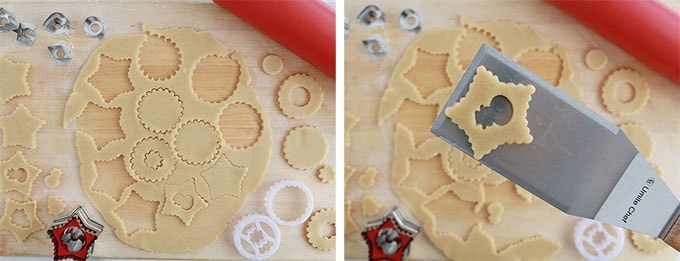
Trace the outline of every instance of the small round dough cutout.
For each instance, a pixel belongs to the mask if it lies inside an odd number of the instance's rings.
[[[286,79],[280,87],[278,94],[278,99],[279,107],[282,111],[283,114],[292,119],[303,119],[311,116],[319,110],[323,101],[323,91],[319,83],[309,75],[300,73],[300,74],[291,75]],[[293,103],[292,97],[293,91],[297,88],[302,88],[306,90],[309,95],[309,99],[306,104],[299,106]]]
[[[276,75],[280,73],[282,71],[283,67],[283,61],[279,56],[272,54],[270,54],[265,57],[262,62],[262,69],[266,74],[271,75]]]
[[[603,68],[607,65],[608,59],[607,55],[603,50],[596,48],[594,48],[589,50],[586,54],[585,58],[585,62],[586,66],[592,70],[596,70],[595,71],[599,70]]]
[[[325,251],[333,251],[335,248],[335,241],[336,237],[335,230],[334,228],[330,235],[324,235],[322,229],[325,224],[328,224],[335,228],[336,220],[336,211],[333,209],[323,209],[314,213],[307,224],[306,232],[306,236],[310,244],[314,247],[320,250]]]
[[[322,133],[315,127],[307,125],[303,125],[292,129],[284,139],[283,148],[284,157],[289,165],[294,168],[300,170],[308,170],[316,167],[324,160],[328,152],[328,146]]]
[[[605,81],[602,88],[602,97],[604,106],[609,112],[618,116],[628,116],[642,109],[646,104],[649,98],[649,88],[646,82],[639,73],[631,69],[623,68],[615,71],[610,74]],[[626,84],[626,83],[631,85],[634,91],[632,99],[628,101],[620,101],[617,97],[617,90],[619,86]]]

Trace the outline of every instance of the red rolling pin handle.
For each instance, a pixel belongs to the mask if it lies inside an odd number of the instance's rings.
[[[588,0],[581,1],[547,0],[552,4],[604,37],[680,87],[680,15],[658,1],[618,1]]]
[[[253,0],[249,1],[243,0],[213,0],[216,4],[224,8],[314,66],[332,78],[335,79],[335,11],[321,1],[315,0],[296,0],[292,1],[280,0]]]

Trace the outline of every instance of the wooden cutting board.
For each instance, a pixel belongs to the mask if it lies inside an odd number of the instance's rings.
[[[488,0],[480,1],[351,1],[345,2],[345,16],[350,19],[350,35],[344,40],[345,54],[345,111],[358,116],[361,121],[350,131],[351,146],[345,150],[345,162],[357,169],[354,176],[349,182],[345,192],[345,199],[352,202],[351,216],[361,228],[372,218],[362,215],[361,196],[368,195],[376,197],[384,209],[397,205],[404,211],[409,219],[417,221],[413,213],[395,193],[389,182],[392,169],[394,124],[397,120],[410,122],[414,125],[431,124],[423,120],[418,107],[410,106],[414,111],[402,110],[388,119],[383,125],[378,125],[378,108],[395,66],[408,46],[419,34],[404,31],[399,28],[399,15],[405,8],[411,8],[422,16],[422,33],[437,28],[460,27],[459,19],[463,15],[475,23],[496,20],[508,20],[527,25],[553,43],[564,47],[575,72],[574,82],[578,85],[587,106],[617,124],[632,121],[640,123],[651,133],[656,149],[650,161],[659,165],[664,173],[663,178],[676,194],[680,196],[680,162],[676,157],[680,152],[680,89],[614,45],[544,1],[516,1]],[[493,225],[484,218],[480,219],[485,230],[496,238],[496,245],[499,249],[519,238],[515,235],[540,234],[558,240],[563,246],[555,260],[577,260],[582,259],[576,251],[572,238],[573,229],[578,219],[562,213],[537,199],[529,207],[515,208],[507,205],[501,224]],[[617,117],[606,111],[601,101],[600,88],[607,74],[618,67],[630,67],[641,73],[651,89],[649,103],[639,112],[629,117]],[[421,232],[412,244],[410,258],[428,260],[445,258],[425,234]],[[356,17],[363,8],[373,3],[384,11],[386,22],[384,28],[368,28],[358,22]],[[373,61],[365,51],[361,41],[376,33],[388,40],[389,53],[381,60]],[[653,258],[663,260],[676,259],[677,252],[669,249],[657,255],[647,255],[635,249],[627,232],[625,249],[617,259],[639,260]],[[368,252],[366,244],[358,231],[345,236],[345,256],[352,258],[366,258]],[[584,63],[585,52],[595,47],[603,50],[608,54],[609,61],[606,67],[598,71],[589,70]],[[369,165],[378,168],[377,186],[364,190],[358,185],[358,178]],[[476,222],[461,219],[462,231],[456,231],[458,237],[464,238]],[[452,209],[440,211],[453,219],[461,216],[459,212],[468,210]],[[419,177],[427,178],[429,167],[419,168]],[[680,9],[677,3],[672,3],[676,11]],[[518,209],[530,211],[520,214]]]
[[[47,213],[47,197],[52,194],[63,198],[67,205],[65,214],[77,206],[83,206],[93,218],[102,222],[102,218],[85,195],[80,184],[79,164],[75,144],[75,128],[63,128],[61,123],[66,102],[81,67],[100,41],[84,36],[82,26],[85,18],[94,15],[104,20],[108,27],[105,40],[116,35],[140,33],[143,22],[158,29],[177,27],[186,27],[209,33],[230,48],[235,50],[243,56],[252,76],[252,83],[271,122],[273,145],[269,168],[260,186],[247,200],[244,208],[236,215],[236,219],[253,212],[265,214],[264,199],[267,188],[275,182],[285,178],[298,180],[307,185],[315,196],[314,211],[325,208],[335,208],[335,193],[327,193],[334,190],[335,183],[322,184],[316,176],[316,169],[305,171],[295,170],[287,164],[281,153],[283,139],[289,130],[300,125],[313,125],[321,131],[329,146],[329,152],[323,163],[335,167],[335,81],[331,79],[286,49],[249,26],[236,17],[208,1],[136,2],[102,1],[95,2],[61,1],[3,1],[0,5],[14,14],[19,21],[31,22],[37,26],[37,40],[33,46],[27,47],[15,44],[14,33],[0,34],[0,55],[17,62],[31,63],[28,81],[32,91],[30,96],[16,98],[0,107],[0,115],[10,114],[19,103],[24,103],[37,116],[48,122],[38,133],[37,149],[27,149],[20,147],[0,148],[0,159],[5,160],[19,150],[23,151],[30,162],[43,170],[34,183],[31,198],[38,201],[38,217],[47,227],[31,235],[23,243],[19,243],[8,230],[0,230],[0,256],[52,256],[52,244],[45,231],[55,217]],[[128,246],[117,239],[107,224],[95,245],[93,257],[140,258],[242,259],[233,245],[231,224],[215,243],[195,253],[152,253]],[[291,120],[282,114],[276,102],[279,85],[291,74],[308,73],[320,83],[324,91],[324,100],[320,110],[310,118],[299,120]],[[306,241],[304,225],[288,227],[280,226],[283,237],[279,250],[272,258],[281,259],[288,258],[292,255],[305,259],[332,259],[336,254],[315,249]],[[71,21],[72,29],[68,35],[53,35],[42,29],[41,24],[49,14],[56,11],[64,13]],[[65,41],[73,46],[73,60],[66,66],[56,67],[46,48],[59,41]],[[284,70],[279,74],[270,77],[261,70],[261,61],[268,53],[280,56],[284,62]],[[54,189],[47,188],[42,180],[52,168],[61,168],[64,173],[60,187]],[[0,203],[6,198],[18,200],[29,200],[16,192],[0,193]],[[282,204],[299,204],[298,198],[283,200]]]

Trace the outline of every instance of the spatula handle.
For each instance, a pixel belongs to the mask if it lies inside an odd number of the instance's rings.
[[[663,239],[667,244],[675,249],[680,252],[680,218],[676,218],[676,219],[670,229],[666,236]]]

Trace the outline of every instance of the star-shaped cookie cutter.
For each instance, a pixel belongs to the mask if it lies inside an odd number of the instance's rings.
[[[396,207],[391,207],[384,215],[379,218],[369,221],[367,225],[361,233],[369,248],[369,260],[405,260],[409,253],[410,249],[410,244],[413,240],[420,230],[420,226],[406,219],[400,209]]]
[[[69,258],[75,260],[86,260],[93,251],[94,247],[94,242],[103,230],[103,225],[96,221],[90,218],[86,211],[80,205],[67,216],[55,219],[52,225],[47,232],[51,239],[54,245],[54,260],[61,260]]]

